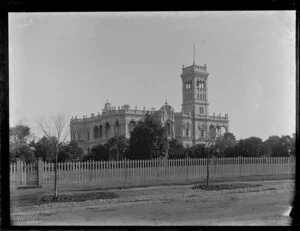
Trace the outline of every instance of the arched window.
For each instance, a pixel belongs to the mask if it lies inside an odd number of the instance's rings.
[[[226,132],[226,128],[223,126],[221,126],[220,129],[220,135],[223,136],[224,136],[224,135]]]
[[[215,139],[216,137],[216,128],[215,127],[211,125],[209,128],[209,135],[210,139]]]
[[[119,123],[120,122],[116,121],[115,126],[115,133],[118,137],[119,133]]]
[[[134,129],[136,124],[135,121],[130,121],[129,124],[129,132],[132,132]]]
[[[102,138],[103,134],[103,128],[101,124],[99,127],[99,137]]]
[[[94,139],[97,139],[99,135],[98,132],[98,128],[96,125],[94,128]]]
[[[170,123],[166,123],[166,130],[167,136],[170,136],[171,134],[171,127]]]
[[[189,123],[187,123],[185,133],[186,136],[189,136]]]
[[[110,128],[110,124],[107,122],[105,125],[105,136],[108,137],[109,136]]]

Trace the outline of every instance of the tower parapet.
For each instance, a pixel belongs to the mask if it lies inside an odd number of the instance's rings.
[[[207,68],[206,63],[204,66],[196,65],[192,65],[187,67],[183,67],[182,69],[182,73],[181,76],[195,74],[202,74],[209,75],[209,73],[207,73]]]

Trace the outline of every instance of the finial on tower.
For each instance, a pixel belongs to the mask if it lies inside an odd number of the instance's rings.
[[[165,99],[165,105],[169,104],[167,103],[167,99]]]

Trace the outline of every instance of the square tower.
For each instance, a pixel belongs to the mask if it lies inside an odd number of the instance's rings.
[[[193,64],[193,65],[186,67],[183,66],[181,75],[182,81],[182,110],[185,114],[200,115],[209,115],[208,108],[209,105],[208,100],[208,90],[207,79],[209,74],[207,70],[206,64],[203,66]]]

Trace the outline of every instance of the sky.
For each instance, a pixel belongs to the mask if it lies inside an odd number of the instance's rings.
[[[273,135],[292,135],[295,131],[295,117],[296,113],[295,92],[295,11],[243,11],[211,12],[149,12],[29,13],[9,13],[9,94],[10,126],[14,126],[20,121],[28,125],[38,138],[42,135],[35,121],[42,117],[48,118],[49,115],[63,114],[68,121],[75,115],[80,116],[101,113],[107,99],[114,107],[128,104],[132,107],[160,108],[166,100],[177,112],[181,111],[182,97],[180,76],[183,65],[188,66],[193,63],[193,43],[195,42],[195,58],[197,66],[207,64],[208,79],[209,114],[229,114],[229,130],[239,139],[255,136],[264,140]]]

